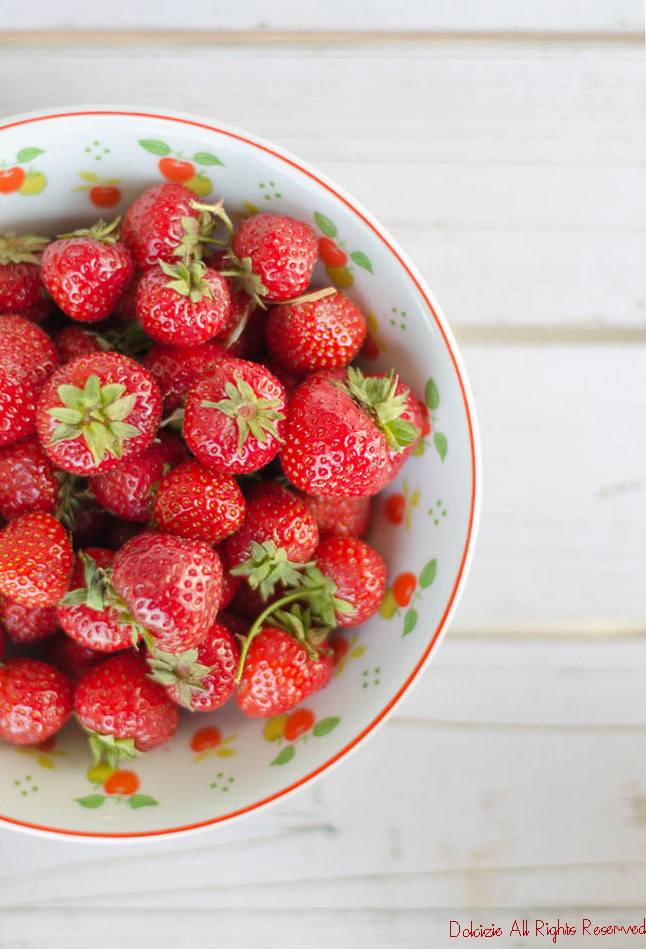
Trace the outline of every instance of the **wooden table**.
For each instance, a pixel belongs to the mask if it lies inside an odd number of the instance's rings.
[[[0,831],[0,947],[176,946],[272,947],[447,947],[450,920],[501,925],[508,947],[551,944],[533,936],[534,919],[576,923],[578,936],[558,941],[567,946],[634,946],[635,936],[589,939],[579,933],[583,915],[598,924],[640,922],[646,911],[646,698],[646,435],[646,261],[645,90],[640,0],[431,0],[427,2],[223,3],[195,0],[189,5],[113,0],[108,4],[39,1],[3,9],[0,39],[0,114],[64,104],[123,103],[198,112],[269,137],[328,173],[376,213],[423,270],[452,322],[471,373],[481,420],[487,479],[478,556],[460,612],[435,662],[380,733],[347,762],[289,800],[232,826],[184,838],[111,847],[41,840]],[[507,935],[515,918],[530,920],[530,938]]]

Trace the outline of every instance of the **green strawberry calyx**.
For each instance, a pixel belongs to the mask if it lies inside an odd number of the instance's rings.
[[[216,402],[203,399],[202,407],[217,409],[235,421],[238,429],[238,439],[237,450],[240,451],[251,434],[259,443],[264,444],[271,438],[279,439],[276,422],[286,419],[284,413],[278,410],[282,405],[282,401],[262,398],[256,395],[251,385],[234,372],[233,380],[225,383],[227,397]]]
[[[266,304],[263,299],[269,292],[262,282],[261,277],[254,272],[251,258],[247,256],[240,259],[230,249],[225,256],[231,268],[220,271],[221,276],[233,278],[235,284],[245,291],[258,307],[266,309]]]
[[[115,768],[120,762],[133,760],[143,753],[136,748],[134,738],[118,738],[112,734],[106,734],[93,731],[82,726],[88,735],[88,743],[95,766],[105,759],[110,767]]]
[[[27,263],[40,264],[40,255],[49,242],[49,238],[37,235],[17,235],[13,233],[8,233],[0,237],[0,265]]]
[[[250,545],[250,557],[235,567],[230,571],[233,576],[244,576],[252,589],[257,589],[265,602],[273,595],[278,584],[284,587],[290,587],[299,585],[306,567],[313,566],[313,563],[298,563],[289,560],[287,552],[284,547],[278,547],[272,539],[260,543],[253,540]]]
[[[401,417],[406,410],[407,390],[397,395],[398,377],[391,371],[387,376],[379,377],[365,376],[358,367],[348,366],[346,381],[337,381],[333,383],[348,393],[358,407],[362,409],[383,432],[390,448],[399,453],[416,441],[420,434],[420,429],[412,423]]]
[[[134,409],[137,399],[137,393],[126,394],[126,385],[119,383],[109,383],[102,386],[98,377],[93,374],[88,377],[84,389],[64,383],[56,388],[62,405],[47,410],[49,415],[59,423],[53,433],[49,444],[52,445],[82,437],[91,453],[96,466],[100,465],[107,453],[119,459],[122,454],[124,441],[142,434],[139,429],[126,421]]]
[[[206,265],[201,261],[196,260],[192,261],[188,257],[183,261],[173,265],[159,259],[159,265],[163,272],[171,279],[167,282],[166,286],[183,296],[189,298],[191,302],[198,303],[205,297],[210,299],[214,298],[213,288],[204,277],[207,271]]]
[[[193,200],[190,204],[192,208],[200,212],[199,217],[182,216],[180,220],[184,233],[178,245],[173,252],[174,256],[184,258],[188,255],[200,259],[204,251],[204,244],[211,244],[223,247],[229,247],[233,234],[233,225],[223,206],[223,200],[211,205],[198,202]],[[226,238],[222,240],[215,238],[213,234],[221,224],[225,224],[226,232]]]
[[[112,567],[100,567],[92,557],[85,551],[80,551],[78,555],[84,566],[84,577],[85,585],[72,590],[65,594],[59,602],[65,606],[74,606],[83,605],[95,611],[100,612],[109,609],[115,610],[117,624],[131,626],[131,635],[133,647],[137,647],[140,639],[144,639],[148,646],[152,645],[152,636],[131,614],[125,602],[117,593],[112,582]]]
[[[121,216],[117,216],[112,222],[107,222],[100,220],[94,224],[91,228],[86,228],[78,229],[72,232],[58,235],[59,239],[69,239],[79,237],[87,237],[109,246],[115,244],[119,239],[119,227],[121,220]]]
[[[70,531],[74,530],[76,514],[83,500],[93,500],[93,496],[88,487],[85,479],[74,474],[59,469],[54,473],[59,485],[58,491],[59,499],[59,504],[54,516]]]
[[[150,651],[147,661],[151,671],[147,677],[165,686],[172,686],[177,689],[178,697],[182,705],[190,708],[192,699],[195,691],[206,691],[202,680],[213,670],[214,666],[208,666],[198,661],[198,648],[177,653],[169,653],[154,649]]]

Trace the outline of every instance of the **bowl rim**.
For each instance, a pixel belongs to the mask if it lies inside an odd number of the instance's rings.
[[[261,137],[225,123],[217,123],[201,116],[176,110],[148,110],[120,104],[91,106],[68,106],[25,112],[0,119],[0,132],[22,125],[77,116],[124,116],[173,122],[221,134],[272,155],[313,180],[338,199],[363,222],[392,254],[413,283],[429,309],[425,319],[434,322],[443,339],[456,372],[465,410],[469,434],[471,466],[471,497],[467,534],[455,582],[439,622],[413,669],[400,687],[375,718],[342,748],[315,769],[284,788],[244,807],[206,820],[158,830],[123,832],[100,832],[64,829],[23,821],[0,814],[0,822],[11,828],[49,837],[69,838],[99,842],[124,842],[145,838],[157,838],[189,833],[233,821],[292,794],[337,764],[383,724],[429,663],[449,625],[464,589],[473,558],[481,513],[482,465],[479,430],[473,396],[464,364],[446,317],[425,280],[400,246],[370,212],[331,179],[289,151]]]

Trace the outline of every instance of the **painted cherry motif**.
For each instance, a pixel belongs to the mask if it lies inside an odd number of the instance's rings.
[[[329,734],[342,720],[336,716],[329,716],[318,721],[313,711],[307,708],[299,707],[287,714],[273,717],[265,721],[262,734],[266,741],[282,744],[283,740],[287,743],[278,754],[269,764],[278,766],[286,764],[292,760],[295,754],[296,746],[299,742],[306,742],[312,736],[319,738]]]
[[[195,166],[190,162],[171,157],[163,157],[158,163],[159,169],[164,178],[170,182],[184,184],[194,177],[196,170]]]
[[[220,729],[215,726],[206,726],[196,730],[191,737],[190,748],[195,754],[194,763],[216,756],[220,758],[230,757],[238,753],[231,744],[238,735],[234,734],[224,739]]]
[[[87,183],[79,186],[71,190],[78,192],[87,191],[90,202],[96,207],[107,209],[114,208],[120,201],[122,197],[122,190],[116,186],[121,182],[121,179],[102,178],[92,172],[79,172],[79,177]]]
[[[319,241],[319,256],[323,263],[330,267],[343,267],[346,263],[348,258],[346,253],[329,237],[322,237]]]
[[[128,796],[133,794],[140,788],[140,782],[138,777],[132,770],[116,770],[108,777],[103,786],[106,794]]]
[[[4,160],[0,161],[0,194],[8,194],[16,192],[25,195],[36,195],[42,192],[46,186],[47,182],[46,176],[30,167],[26,172],[22,165],[27,165],[40,155],[44,153],[43,149],[32,147],[25,147],[18,152],[14,161],[10,163]]]
[[[402,523],[404,519],[404,515],[406,500],[403,494],[398,493],[389,496],[386,501],[385,508],[386,517],[391,524],[398,525]]]
[[[138,144],[148,152],[158,157],[158,168],[163,177],[170,182],[184,185],[200,198],[207,196],[213,190],[213,182],[202,171],[198,171],[198,166],[223,166],[223,162],[210,152],[197,152],[189,159],[185,157],[181,151],[174,151],[166,142],[155,139],[141,139]]]
[[[0,193],[11,193],[19,190],[25,180],[26,174],[22,168],[16,166],[9,168],[4,168],[0,169]]]
[[[403,608],[408,606],[415,591],[417,584],[417,577],[411,572],[404,572],[396,577],[393,583],[392,589],[394,598],[397,605]]]

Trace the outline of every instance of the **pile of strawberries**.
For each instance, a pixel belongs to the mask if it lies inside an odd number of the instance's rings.
[[[171,738],[181,709],[212,712],[233,696],[242,712],[255,717],[283,714],[329,681],[334,667],[334,628],[360,624],[377,610],[387,583],[383,557],[361,539],[369,526],[371,497],[393,479],[419,439],[423,419],[418,401],[394,374],[365,374],[353,364],[366,337],[366,321],[359,307],[335,288],[309,289],[319,247],[308,224],[282,215],[260,214],[242,220],[235,230],[221,203],[206,207],[181,184],[162,184],[140,194],[122,220],[54,238],[8,235],[0,238],[0,511],[0,659],[0,737],[17,745],[43,742],[73,715],[87,733],[96,760],[130,758]]]

